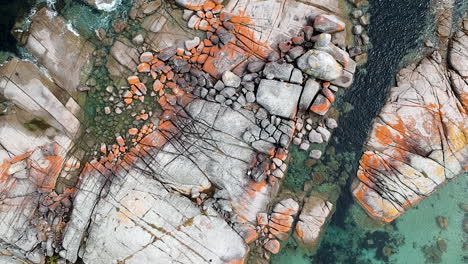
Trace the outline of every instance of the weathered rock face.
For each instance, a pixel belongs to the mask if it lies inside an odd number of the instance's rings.
[[[272,80],[262,80],[259,85],[257,93],[257,102],[267,109],[271,114],[280,116],[286,118],[290,119],[294,117],[296,113],[298,101],[301,94],[302,88],[301,86],[294,84]]]
[[[0,93],[7,99],[11,101],[17,106],[28,113],[25,122],[35,119],[42,121],[69,135],[76,135],[80,126],[79,121],[76,117],[80,108],[73,98],[44,75],[32,62],[24,61],[15,58],[6,64],[0,67]]]
[[[46,211],[39,211],[38,204],[42,204],[44,197],[43,193],[50,192],[55,185],[56,180],[60,172],[64,158],[64,154],[57,144],[50,144],[11,158],[2,160],[0,167],[0,191],[2,194],[2,201],[0,204],[0,217],[2,220],[0,224],[0,230],[2,242],[6,242],[15,251],[26,258],[35,263],[40,263],[45,257],[37,246],[42,242],[46,242],[47,238],[45,233],[48,227],[47,220],[40,216]],[[53,201],[47,205],[52,206]]]
[[[124,78],[134,71],[136,69],[139,62],[139,54],[135,47],[132,45],[128,39],[122,39],[115,42],[111,48],[109,57],[106,65],[109,72],[110,78],[117,79]]]
[[[91,70],[92,64],[92,54],[95,48],[90,42],[79,36],[76,32],[71,30],[65,19],[60,16],[49,16],[47,8],[41,8],[32,18],[32,22],[30,30],[30,35],[27,42],[26,47],[31,54],[38,59],[38,63],[44,66],[49,72],[53,80],[61,87],[73,96],[76,93],[79,86],[85,82]]]
[[[251,180],[247,173],[256,152],[242,140],[242,135],[245,130],[255,124],[253,113],[244,110],[234,111],[218,104],[196,99],[185,108],[187,112],[181,115],[175,126],[181,129],[175,134],[157,133],[148,144],[154,146],[168,137],[174,139],[160,148],[154,148],[143,156],[137,155],[135,163],[131,165],[124,163],[113,171],[108,171],[102,167],[97,169],[90,169],[81,185],[74,201],[74,210],[64,238],[64,246],[67,250],[61,254],[73,262],[77,258],[77,254],[87,223],[91,220],[91,227],[83,257],[85,263],[109,263],[124,259],[137,263],[164,260],[169,262],[176,257],[183,263],[225,263],[240,261],[246,257],[247,247],[242,237],[232,229],[218,212],[232,212],[245,222],[254,222],[259,211],[265,210],[269,199],[269,188],[266,182],[258,183]],[[207,202],[204,211],[179,193],[189,196],[205,192],[212,188],[216,188],[214,203],[217,211]],[[113,180],[105,197],[100,199],[95,193],[99,193],[105,182],[106,175],[111,175]],[[219,243],[219,236],[230,243]],[[168,192],[171,188],[177,192]]]
[[[452,45],[447,54],[454,70],[448,70],[442,56],[437,51],[430,57],[423,59],[420,63],[401,70],[397,79],[398,86],[391,89],[389,98],[375,121],[361,160],[357,178],[352,189],[354,196],[370,215],[384,222],[391,222],[412,206],[435,191],[442,184],[468,169],[468,148],[467,144],[468,124],[466,101],[468,88],[465,69],[468,56],[467,28],[463,28],[460,32],[456,33]]]
[[[307,198],[305,202],[295,229],[294,236],[295,240],[304,248],[312,252],[318,247],[320,239],[321,234],[324,230],[324,226],[329,217],[333,209],[333,204],[317,196],[312,196]]]
[[[255,30],[255,38],[261,42],[265,42],[270,45],[289,39],[295,36],[300,32],[302,27],[309,21],[314,19],[317,15],[332,12],[336,14],[341,14],[341,12],[338,1],[330,0],[323,0],[307,2],[289,1],[280,2],[272,0],[265,1],[253,0],[241,2],[230,1],[224,10],[234,13],[241,11],[252,18],[252,23],[257,28],[262,30]]]

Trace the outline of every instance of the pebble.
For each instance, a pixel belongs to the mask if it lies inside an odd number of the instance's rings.
[[[310,144],[307,142],[302,142],[299,147],[300,150],[306,151],[310,148]]]
[[[247,69],[249,72],[254,73],[260,72],[264,68],[265,64],[263,61],[253,61],[248,64]]]
[[[304,54],[305,51],[303,47],[301,46],[297,46],[289,50],[288,54],[291,59],[294,60],[299,57],[303,54]]]
[[[276,61],[280,58],[279,54],[275,51],[273,51],[269,53],[267,57],[267,60],[271,62]]]
[[[144,38],[142,34],[137,34],[134,38],[133,36],[132,43],[138,46],[143,44],[144,42]]]
[[[357,18],[356,19],[362,16],[363,15],[363,11],[358,9],[357,9],[353,11],[352,14],[353,18]]]
[[[321,158],[322,154],[322,151],[318,150],[312,150],[309,155],[310,158],[315,159],[317,160]]]
[[[194,11],[188,9],[184,9],[183,14],[183,19],[185,20],[189,20],[190,18],[194,13]]]
[[[330,129],[336,129],[334,128],[338,127],[338,125],[335,119],[329,118],[327,118],[326,121],[326,126]]]
[[[200,38],[198,37],[193,38],[195,39],[190,40],[186,40],[185,42],[185,46],[187,50],[191,50],[193,48],[197,47],[200,43]]]
[[[319,144],[323,143],[323,139],[322,135],[314,130],[313,130],[309,132],[308,138],[310,143],[314,143]]]
[[[241,80],[241,78],[235,74],[230,71],[227,71],[223,73],[222,78],[224,85],[236,88],[240,86]]]
[[[321,134],[322,137],[325,142],[328,142],[331,136],[330,130],[329,132],[326,128],[319,126],[316,130],[317,132]]]
[[[355,25],[352,30],[353,34],[358,35],[362,34],[363,30],[364,30],[362,26],[360,25]]]
[[[251,103],[255,102],[256,99],[254,93],[250,91],[246,93],[246,99],[247,103]]]

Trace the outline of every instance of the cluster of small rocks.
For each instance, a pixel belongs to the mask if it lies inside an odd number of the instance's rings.
[[[257,76],[253,74],[244,75],[242,79],[238,76],[230,71],[225,71],[222,76],[222,79],[218,80],[210,89],[211,84],[204,87],[198,86],[194,89],[193,94],[209,101],[215,101],[224,105],[231,106],[232,109],[239,110],[247,105],[255,102],[254,85],[252,81]]]
[[[61,244],[61,232],[65,226],[65,219],[71,209],[72,205],[71,197],[75,191],[74,189],[66,189],[62,194],[58,194],[54,191],[48,193],[44,193],[40,198],[41,202],[38,210],[41,215],[41,217],[35,219],[36,223],[34,223],[38,230],[38,236],[42,242],[41,243],[41,247],[47,256],[51,257],[59,253],[62,247]]]
[[[267,154],[259,153],[256,158],[255,166],[247,173],[254,181],[259,182],[264,182],[267,178],[270,183],[273,183],[283,178],[285,173],[287,169],[287,165],[286,160],[288,153],[287,149],[282,148],[278,148],[275,152],[274,157]]]
[[[367,33],[367,28],[370,23],[370,15],[365,12],[367,4],[362,1],[354,3],[355,8],[350,13],[351,20],[353,24],[352,32],[355,36],[354,40],[354,47],[349,47],[350,56],[354,58],[358,63],[364,63],[367,59],[367,51],[370,44],[370,39]]]
[[[257,213],[257,224],[256,228],[259,234],[259,238],[256,242],[256,246],[261,245],[267,252],[264,253],[264,258],[269,259],[269,254],[277,254],[280,249],[280,241],[285,241],[289,238],[290,232],[293,226],[294,219],[299,210],[299,204],[291,198],[289,198],[279,202],[274,206],[271,214],[269,215],[264,212]]]
[[[312,144],[319,144],[326,143],[330,140],[331,134],[330,130],[335,129],[338,125],[335,119],[331,118],[325,119],[325,124],[321,124],[314,128],[314,124],[312,118],[307,118],[304,123],[303,119],[298,119],[296,124],[296,128],[298,132],[292,141],[294,145],[298,145],[300,150],[304,151],[308,151]],[[322,155],[322,150],[314,149],[310,151],[309,157],[316,160],[320,159]]]

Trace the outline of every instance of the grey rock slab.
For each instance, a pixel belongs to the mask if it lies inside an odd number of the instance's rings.
[[[305,84],[300,98],[299,105],[299,110],[301,111],[305,111],[308,109],[316,95],[320,89],[321,87],[319,83],[313,79],[308,79]]]
[[[93,64],[93,56],[92,54],[95,49],[94,45],[81,36],[71,27],[67,26],[68,22],[62,17],[58,15],[52,16],[48,15],[49,10],[44,7],[38,11],[31,17],[32,21],[29,31],[29,36],[25,47],[33,56],[37,58],[37,62],[46,68],[54,81],[61,87],[73,95],[81,84],[83,84],[91,72]]]
[[[292,64],[284,63],[281,64],[277,62],[271,62],[266,64],[264,69],[263,72],[265,76],[270,75],[274,76],[272,77],[278,79],[285,81],[289,81],[292,71],[294,67]]]
[[[279,116],[290,119],[294,117],[296,113],[298,101],[302,90],[302,87],[298,85],[272,80],[267,80],[263,79],[260,83],[258,88],[256,97],[258,103],[264,107],[270,114]]]

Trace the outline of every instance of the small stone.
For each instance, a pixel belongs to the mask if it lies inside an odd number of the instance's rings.
[[[256,100],[254,93],[250,91],[246,93],[246,98],[245,96],[247,103],[251,103],[255,102],[255,98]]]
[[[295,137],[293,140],[293,144],[296,145],[300,145],[302,142],[301,138]]]
[[[460,203],[459,206],[464,212],[468,212],[468,204],[464,203]]]
[[[200,38],[198,37],[193,38],[195,39],[190,40],[186,40],[185,42],[185,46],[187,50],[190,50],[196,47],[200,44]]]
[[[143,44],[144,42],[144,38],[142,34],[137,34],[137,35],[133,37],[132,42],[135,45],[139,46]]]
[[[273,51],[272,51],[268,54],[267,59],[270,62],[277,61],[280,57],[278,53],[279,52]]]
[[[109,115],[111,112],[111,111],[110,107],[105,107],[104,110],[105,114]]]
[[[326,128],[319,126],[316,130],[317,132],[321,134],[322,137],[325,142],[328,142],[331,136],[330,130],[329,132]]]
[[[323,138],[321,134],[314,130],[312,130],[309,132],[308,139],[310,143],[313,143],[319,144],[323,143]]]
[[[336,129],[334,128],[338,127],[338,125],[335,119],[329,118],[327,118],[326,122],[326,126],[330,129]]]
[[[324,96],[321,94],[319,94],[316,98],[311,107],[310,106],[310,111],[311,111],[319,115],[324,115],[327,113],[331,106],[331,102]]]
[[[215,96],[215,100],[220,103],[224,103],[226,99],[223,95],[219,94]]]
[[[300,150],[306,151],[310,148],[310,144],[307,142],[302,142],[299,147]]]
[[[289,50],[288,54],[290,58],[294,60],[299,57],[305,52],[303,47],[301,46],[297,46]]]
[[[187,27],[188,26],[190,28],[194,29],[201,19],[196,15],[192,15],[188,21]]]
[[[290,82],[293,83],[302,84],[303,82],[303,78],[302,71],[296,68],[294,68],[291,75]]]
[[[363,33],[365,34],[361,34],[361,39],[363,43],[363,45],[367,45],[370,44],[370,38],[367,34]]]
[[[303,28],[305,39],[305,40],[310,41],[312,37],[314,32],[314,28],[311,26],[308,25]]]
[[[241,80],[241,78],[235,74],[230,71],[227,71],[223,73],[222,78],[224,85],[236,88],[240,86]]]
[[[214,88],[214,89],[218,91],[222,91],[225,87],[224,83],[222,82],[224,81],[219,80],[215,83]]]
[[[188,9],[184,9],[183,14],[183,19],[185,20],[189,20],[193,14],[195,12],[193,11]]]
[[[326,52],[318,50],[310,50],[303,55],[297,60],[297,64],[300,69],[307,74],[313,77],[327,81],[330,81],[339,78],[343,73],[343,69],[341,65],[331,55]]]
[[[266,243],[264,244],[264,248],[273,254],[277,254],[279,252],[280,248],[280,244],[278,240],[274,239],[275,240],[270,240]]]
[[[443,216],[437,216],[436,219],[437,223],[441,229],[446,230],[448,227],[448,218]]]
[[[113,93],[114,89],[114,87],[112,86],[108,86],[107,85],[106,90],[108,93]]]
[[[363,15],[363,11],[358,9],[355,9],[352,13],[352,17],[356,19],[362,16]]]
[[[358,35],[362,34],[362,33],[364,29],[361,25],[355,25],[352,30],[353,34]]]
[[[267,118],[268,116],[268,111],[263,108],[259,108],[256,113],[255,116],[258,119],[262,120]]]
[[[370,18],[368,14],[361,16],[359,19],[360,24],[364,26],[365,26],[369,25],[370,21]]]
[[[287,53],[290,49],[291,47],[289,43],[287,42],[280,42],[278,45],[278,49],[283,53]]]
[[[177,49],[176,47],[169,47],[160,51],[158,58],[163,61],[166,61],[175,55],[176,55]]]
[[[318,150],[312,150],[309,155],[309,157],[313,159],[318,160],[320,159],[322,155],[322,151]]]
[[[430,40],[426,40],[425,42],[424,40],[424,45],[429,48],[434,48],[435,47],[434,43]]]
[[[233,87],[226,87],[220,92],[224,97],[229,98],[233,97],[235,95],[236,91]]]
[[[249,72],[254,73],[259,72],[264,68],[265,64],[263,61],[253,61],[248,64],[247,69]]]

